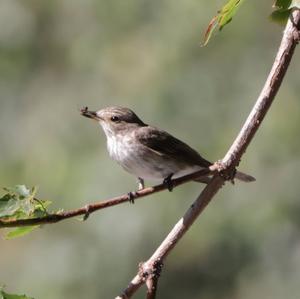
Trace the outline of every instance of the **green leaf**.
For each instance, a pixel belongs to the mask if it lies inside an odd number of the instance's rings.
[[[34,217],[41,217],[47,215],[48,213],[46,209],[52,202],[48,200],[45,200],[41,201],[40,199],[38,202],[36,198],[35,200],[37,201],[35,207],[34,214],[33,212]]]
[[[276,7],[278,9],[288,9],[292,1],[293,0],[276,0],[274,4],[273,3],[273,7]]]
[[[228,24],[232,19],[236,13],[240,6],[244,1],[245,0],[229,0],[221,9],[216,16],[213,17],[208,26],[205,32],[203,46],[207,45],[213,33],[217,27],[221,30],[222,30],[224,26]]]
[[[300,0],[276,0],[273,6],[274,7],[277,9],[270,15],[271,20],[278,23],[283,24],[285,24],[290,14],[290,10],[293,8],[299,8],[300,10]]]
[[[20,200],[14,199],[15,198],[10,198],[9,200],[5,202],[6,201],[1,201],[0,204],[0,218],[2,217],[14,215],[20,208],[21,207],[21,203]]]
[[[6,194],[0,198],[0,217],[6,217],[6,219],[11,218],[20,219],[36,217],[37,215],[40,217],[47,214],[46,207],[52,203],[50,201],[46,201],[40,200],[35,197],[37,191],[36,187],[29,189],[24,185],[16,185],[15,187],[9,188],[5,188]]]
[[[14,189],[16,190],[14,191],[20,195],[20,196],[25,198],[26,197],[30,196],[30,194],[31,194],[29,189],[27,189],[25,185],[16,185]]]
[[[3,202],[8,201],[11,197],[11,195],[7,193],[8,194],[3,195],[0,199],[0,203]]]
[[[9,240],[14,238],[23,236],[29,233],[35,229],[36,228],[40,226],[38,225],[33,226],[19,227],[9,232],[5,235],[5,239]]]
[[[22,198],[20,199],[30,196],[30,190],[24,185],[16,185],[13,187],[5,187],[4,190],[8,192],[11,196],[16,196]]]
[[[0,299],[34,299],[31,297],[29,297],[25,295],[21,295],[11,294],[4,292],[2,287],[0,287]]]
[[[290,14],[290,11],[286,9],[279,9],[275,11],[270,15],[271,20],[277,23],[284,25],[286,22]]]
[[[41,217],[45,216],[49,213],[46,209],[51,203],[51,201],[46,201],[36,198],[37,189],[38,188],[34,187],[30,189],[23,185],[16,185],[15,187],[7,188],[3,188],[7,193],[3,195],[0,199],[0,219],[2,218],[6,221],[12,221],[22,219],[29,219],[37,217]],[[4,238],[9,239],[17,237],[22,236],[30,232],[38,226],[37,224],[36,226],[24,227],[20,227],[10,231]]]

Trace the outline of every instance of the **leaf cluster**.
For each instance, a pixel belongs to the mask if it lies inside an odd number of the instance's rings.
[[[275,0],[273,6],[275,9],[270,16],[272,20],[278,23],[284,24],[287,20],[289,16],[291,8],[300,8],[300,0]]]
[[[240,6],[245,0],[229,0],[218,12],[211,20],[206,29],[204,36],[203,46],[207,45],[213,33],[217,27],[220,32],[228,23],[230,23],[232,19],[238,10]],[[275,10],[271,13],[270,17],[272,21],[283,24],[287,21],[289,15],[292,8],[300,8],[300,0],[275,0],[273,7]]]
[[[245,0],[229,0],[218,12],[216,16],[213,17],[208,26],[205,32],[203,46],[207,45],[207,44],[211,37],[213,32],[217,28],[221,31],[225,25],[226,25],[230,22],[240,6],[244,1]]]
[[[36,198],[37,187],[29,189],[24,185],[16,185],[15,187],[7,188],[3,188],[6,192],[0,199],[0,220],[8,220],[27,219],[37,217],[41,217],[47,215],[48,213],[46,209],[51,203],[50,201],[41,200]],[[34,225],[36,226],[20,227],[16,228],[10,231],[6,234],[5,238],[10,239],[15,237],[22,236],[30,232],[34,229],[40,225]]]
[[[0,286],[0,299],[34,299],[31,297],[27,297],[26,295],[22,295],[10,294],[4,291],[2,286],[1,288]]]

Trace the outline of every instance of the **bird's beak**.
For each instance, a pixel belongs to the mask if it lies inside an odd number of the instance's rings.
[[[89,111],[88,108],[89,107],[85,107],[80,110],[81,115],[85,116],[85,117],[93,119],[98,121],[102,119],[97,115],[97,113],[93,111]]]

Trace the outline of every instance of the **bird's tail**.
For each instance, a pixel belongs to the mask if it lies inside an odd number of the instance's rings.
[[[235,179],[236,178],[241,181],[246,182],[252,182],[257,180],[252,176],[239,171],[237,171],[235,175]]]
[[[241,181],[246,182],[252,182],[257,180],[252,176],[239,171],[237,171],[235,175],[235,178]],[[210,176],[205,176],[207,177],[201,177],[197,179],[193,180],[199,182],[206,184],[208,184],[210,182],[211,178]]]

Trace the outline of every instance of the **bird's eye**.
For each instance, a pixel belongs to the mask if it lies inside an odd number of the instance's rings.
[[[111,121],[116,122],[120,121],[119,120],[119,117],[115,116],[112,116],[111,119]]]

